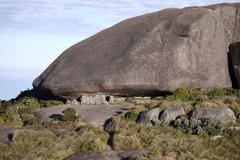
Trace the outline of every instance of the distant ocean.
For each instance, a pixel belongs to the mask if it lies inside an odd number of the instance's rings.
[[[44,70],[42,69],[18,69],[0,68],[0,99],[3,100],[8,100],[16,97],[17,96],[23,91],[27,89],[31,89],[33,80]]]

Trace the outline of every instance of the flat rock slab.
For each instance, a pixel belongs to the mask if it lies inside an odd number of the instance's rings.
[[[103,126],[106,121],[107,120],[112,117],[117,116],[123,112],[132,108],[134,108],[134,106],[129,104],[121,105],[111,105],[107,104],[109,105],[65,105],[55,106],[38,110],[35,115],[43,122],[46,122],[51,121],[58,117],[62,115],[62,111],[66,109],[67,108],[73,108],[76,110],[77,114],[80,114],[82,119],[86,123],[97,124],[95,125]]]

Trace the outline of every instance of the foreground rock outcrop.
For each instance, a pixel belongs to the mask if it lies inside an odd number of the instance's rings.
[[[222,122],[222,123],[235,122],[236,122],[236,118],[234,113],[231,109],[227,107],[222,107],[224,108],[200,108],[193,110],[192,114],[191,119],[196,120],[204,118],[209,118],[216,119]]]
[[[159,118],[161,122],[169,123],[169,122],[173,121],[179,116],[185,115],[185,112],[183,107],[177,106],[176,107],[172,107],[167,109],[162,112]]]
[[[72,46],[68,49],[51,64],[33,83],[34,88],[51,92],[54,95],[64,97],[72,97],[77,98],[83,95],[88,94],[123,95],[138,95],[143,94],[147,95],[156,94],[167,91],[170,92],[180,87],[197,87],[205,89],[220,87],[231,87],[232,83],[229,75],[227,50],[230,43],[235,42],[240,40],[240,3],[235,4],[222,4],[203,7],[192,7],[181,9],[167,9],[157,12],[129,19],[122,22]]]

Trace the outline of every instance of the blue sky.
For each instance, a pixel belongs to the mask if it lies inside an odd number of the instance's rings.
[[[31,87],[32,81],[58,56],[66,49],[73,44],[117,23],[121,20],[146,13],[157,11],[166,8],[180,8],[188,6],[206,5],[209,4],[227,2],[231,3],[238,2],[238,0],[183,0],[179,1],[175,0],[162,1],[158,0],[60,0],[0,0],[0,60],[0,99],[8,99],[17,96],[21,91]]]

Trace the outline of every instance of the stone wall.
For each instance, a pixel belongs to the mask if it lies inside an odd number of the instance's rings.
[[[113,103],[113,96],[99,95],[84,95],[81,97],[80,104],[83,105],[94,105],[105,104],[109,104]]]

